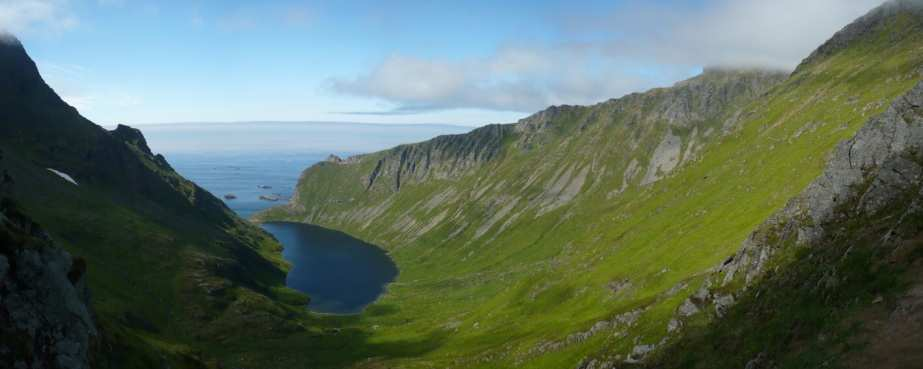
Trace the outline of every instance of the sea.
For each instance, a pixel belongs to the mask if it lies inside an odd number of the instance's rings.
[[[331,123],[252,122],[248,123],[186,123],[147,125],[139,126],[153,152],[163,154],[176,171],[225,201],[228,206],[242,217],[248,218],[256,212],[289,201],[302,171],[332,154],[345,158],[352,155],[382,150],[401,144],[423,141],[439,135],[469,132],[470,127],[432,124],[420,125],[394,125],[347,123]]]
[[[140,126],[153,152],[163,154],[175,170],[221,199],[241,217],[246,218],[269,207],[283,204],[290,199],[302,171],[332,154],[345,158],[352,155],[377,151],[401,144],[423,141],[439,135],[464,133],[472,128],[449,125],[388,125],[337,123],[250,122],[246,123],[204,123],[148,125]],[[381,295],[398,274],[397,267],[384,250],[341,233],[315,226],[292,223],[266,223],[262,228],[275,236],[284,247],[283,255],[293,266],[286,278],[286,285],[305,293],[312,299],[307,309],[322,314],[358,314]]]

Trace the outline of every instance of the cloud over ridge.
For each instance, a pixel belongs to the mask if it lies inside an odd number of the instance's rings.
[[[711,0],[704,3],[682,5],[631,1],[601,13],[595,10],[583,12],[577,6],[552,17],[560,41],[554,44],[532,43],[500,48],[487,57],[452,60],[397,54],[389,56],[360,76],[332,78],[328,84],[329,89],[338,93],[376,99],[392,104],[395,109],[382,114],[465,108],[523,112],[536,111],[549,105],[566,104],[589,104],[688,77],[695,70],[708,66],[783,69],[791,70],[816,47],[850,22],[884,1],[880,0]]]

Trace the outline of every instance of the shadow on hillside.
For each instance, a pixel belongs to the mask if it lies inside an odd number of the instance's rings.
[[[245,355],[261,363],[260,368],[326,368],[377,367],[376,363],[387,360],[416,357],[424,355],[437,349],[443,345],[448,337],[449,331],[435,331],[412,338],[389,340],[378,337],[373,342],[371,328],[356,327],[332,328],[328,327],[273,340],[241,340],[225,348]],[[322,317],[317,326],[330,326],[330,320]],[[347,317],[337,317],[337,322],[346,323],[341,319]]]
[[[845,360],[879,360],[867,353],[867,338],[883,332],[886,336],[894,333],[889,330],[866,324],[871,320],[867,311],[882,310],[881,321],[894,320],[889,304],[893,306],[908,294],[908,287],[923,280],[920,275],[913,272],[923,265],[923,226],[923,212],[908,200],[904,204],[894,203],[883,212],[873,215],[857,213],[825,226],[835,232],[810,247],[801,247],[788,250],[794,257],[780,264],[740,296],[737,303],[720,318],[711,316],[707,325],[689,327],[680,338],[652,361],[648,367],[661,369],[684,368],[798,367],[803,368],[838,366]],[[886,347],[900,347],[907,350],[887,365],[881,361],[856,367],[901,368],[901,357],[910,357],[906,352],[919,352],[923,345],[912,335],[887,342]],[[771,247],[778,249],[795,244],[794,233],[773,239]],[[856,206],[847,202],[840,210]],[[895,219],[901,219],[896,227]]]

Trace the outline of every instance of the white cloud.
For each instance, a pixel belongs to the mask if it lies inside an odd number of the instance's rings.
[[[0,0],[0,30],[7,32],[17,33],[24,32],[38,27],[54,31],[66,30],[77,25],[78,21],[76,17],[70,13],[67,0]]]
[[[382,100],[391,103],[396,109],[381,114],[463,108],[529,112],[554,104],[587,104],[675,81],[702,67],[711,66],[761,67],[790,69],[838,30],[882,2],[878,0],[711,0],[696,7],[677,5],[653,5],[648,1],[633,1],[603,12],[577,7],[554,16],[559,41],[552,45],[544,43],[501,48],[488,57],[459,60],[444,60],[401,55],[389,56],[363,75],[352,78],[333,78],[328,85],[336,92]]]
[[[623,72],[614,64],[599,66],[598,59],[606,57],[593,50],[562,46],[551,48],[505,48],[486,58],[459,61],[426,59],[399,55],[388,57],[366,75],[351,79],[332,79],[329,86],[336,92],[381,99],[394,103],[396,107],[394,111],[384,111],[380,114],[408,113],[444,109],[475,108],[503,111],[529,112],[554,104],[570,103],[588,104],[610,97],[625,94],[644,85],[644,81]]]
[[[622,37],[609,42],[608,51],[614,55],[637,58],[660,63],[712,66],[751,66],[792,69],[813,50],[839,30],[874,7],[881,4],[884,0],[712,0],[707,6],[697,9],[678,9],[661,5],[644,5],[619,8],[611,14],[591,22],[586,31],[626,35],[633,31],[632,37]],[[581,21],[578,15],[574,20]]]

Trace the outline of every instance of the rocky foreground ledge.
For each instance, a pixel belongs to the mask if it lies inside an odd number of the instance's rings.
[[[82,259],[74,259],[65,251],[57,247],[45,231],[26,216],[8,199],[0,200],[0,368],[52,368],[71,369],[90,368],[89,352],[98,335],[97,329],[89,303],[90,297],[85,278],[86,264]]]

